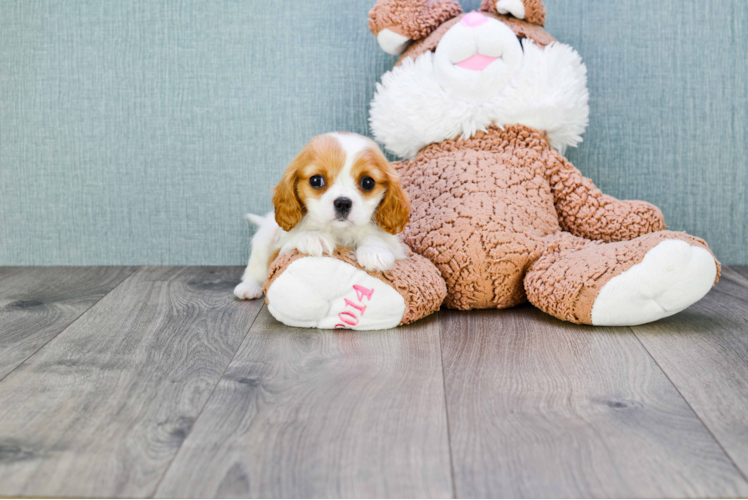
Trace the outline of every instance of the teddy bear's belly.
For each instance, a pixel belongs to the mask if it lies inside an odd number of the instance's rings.
[[[543,237],[560,229],[548,183],[543,175],[544,167],[538,156],[524,150],[521,155],[467,150],[450,152],[448,156],[419,162],[418,168],[409,168],[405,184],[412,201],[411,223],[403,233],[405,240],[413,250],[427,257],[438,266],[447,283],[448,293],[445,306],[457,309],[478,309],[511,307],[526,301],[523,279],[529,264],[536,258]]]

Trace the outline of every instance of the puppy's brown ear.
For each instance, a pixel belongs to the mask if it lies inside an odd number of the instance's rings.
[[[272,201],[275,208],[275,220],[282,229],[286,231],[290,231],[296,226],[303,216],[305,209],[298,196],[296,186],[300,169],[304,162],[308,158],[308,153],[305,149],[294,159],[286,170],[283,177],[275,189]]]
[[[387,180],[388,186],[385,195],[378,208],[376,215],[376,220],[379,226],[387,232],[394,235],[402,232],[409,221],[409,216],[411,207],[409,199],[406,193],[401,186],[398,175],[391,166],[387,163]]]

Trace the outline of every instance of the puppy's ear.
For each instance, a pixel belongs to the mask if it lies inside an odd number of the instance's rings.
[[[402,232],[409,221],[409,216],[411,207],[409,199],[402,187],[399,180],[399,176],[388,163],[386,168],[388,186],[384,197],[379,206],[376,215],[376,220],[379,226],[387,232],[394,235]]]
[[[305,209],[298,196],[296,186],[298,179],[300,169],[308,157],[308,153],[305,149],[294,159],[286,170],[283,177],[275,189],[272,201],[275,208],[275,219],[278,224],[284,231],[291,231],[302,218]]]

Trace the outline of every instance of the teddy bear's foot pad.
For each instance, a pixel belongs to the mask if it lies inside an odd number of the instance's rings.
[[[304,257],[291,263],[285,271],[273,281],[267,291],[268,311],[279,321],[290,326],[308,328],[333,329],[373,330],[396,328],[402,321],[406,306],[402,295],[386,283],[343,261],[327,257]]]
[[[591,314],[592,324],[598,326],[633,326],[647,323],[671,316],[685,309],[705,296],[713,285],[717,274],[716,262],[710,252],[702,248],[690,245],[684,241],[675,239],[663,241],[647,252],[642,261],[621,274],[611,279],[600,291],[594,303]]]

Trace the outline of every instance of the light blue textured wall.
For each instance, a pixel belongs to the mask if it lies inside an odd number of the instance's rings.
[[[377,79],[393,64],[393,58],[379,51],[365,24],[372,0],[299,1],[157,0],[114,1],[0,0],[0,264],[244,264],[250,232],[240,216],[245,212],[269,210],[269,190],[296,152],[315,134],[335,129],[367,133],[367,109]],[[609,195],[653,201],[663,209],[670,226],[706,238],[724,263],[748,263],[748,3],[744,0],[548,0],[548,31],[579,49],[589,68],[592,115],[585,143],[568,156]],[[462,2],[467,9],[477,7],[478,0]]]

